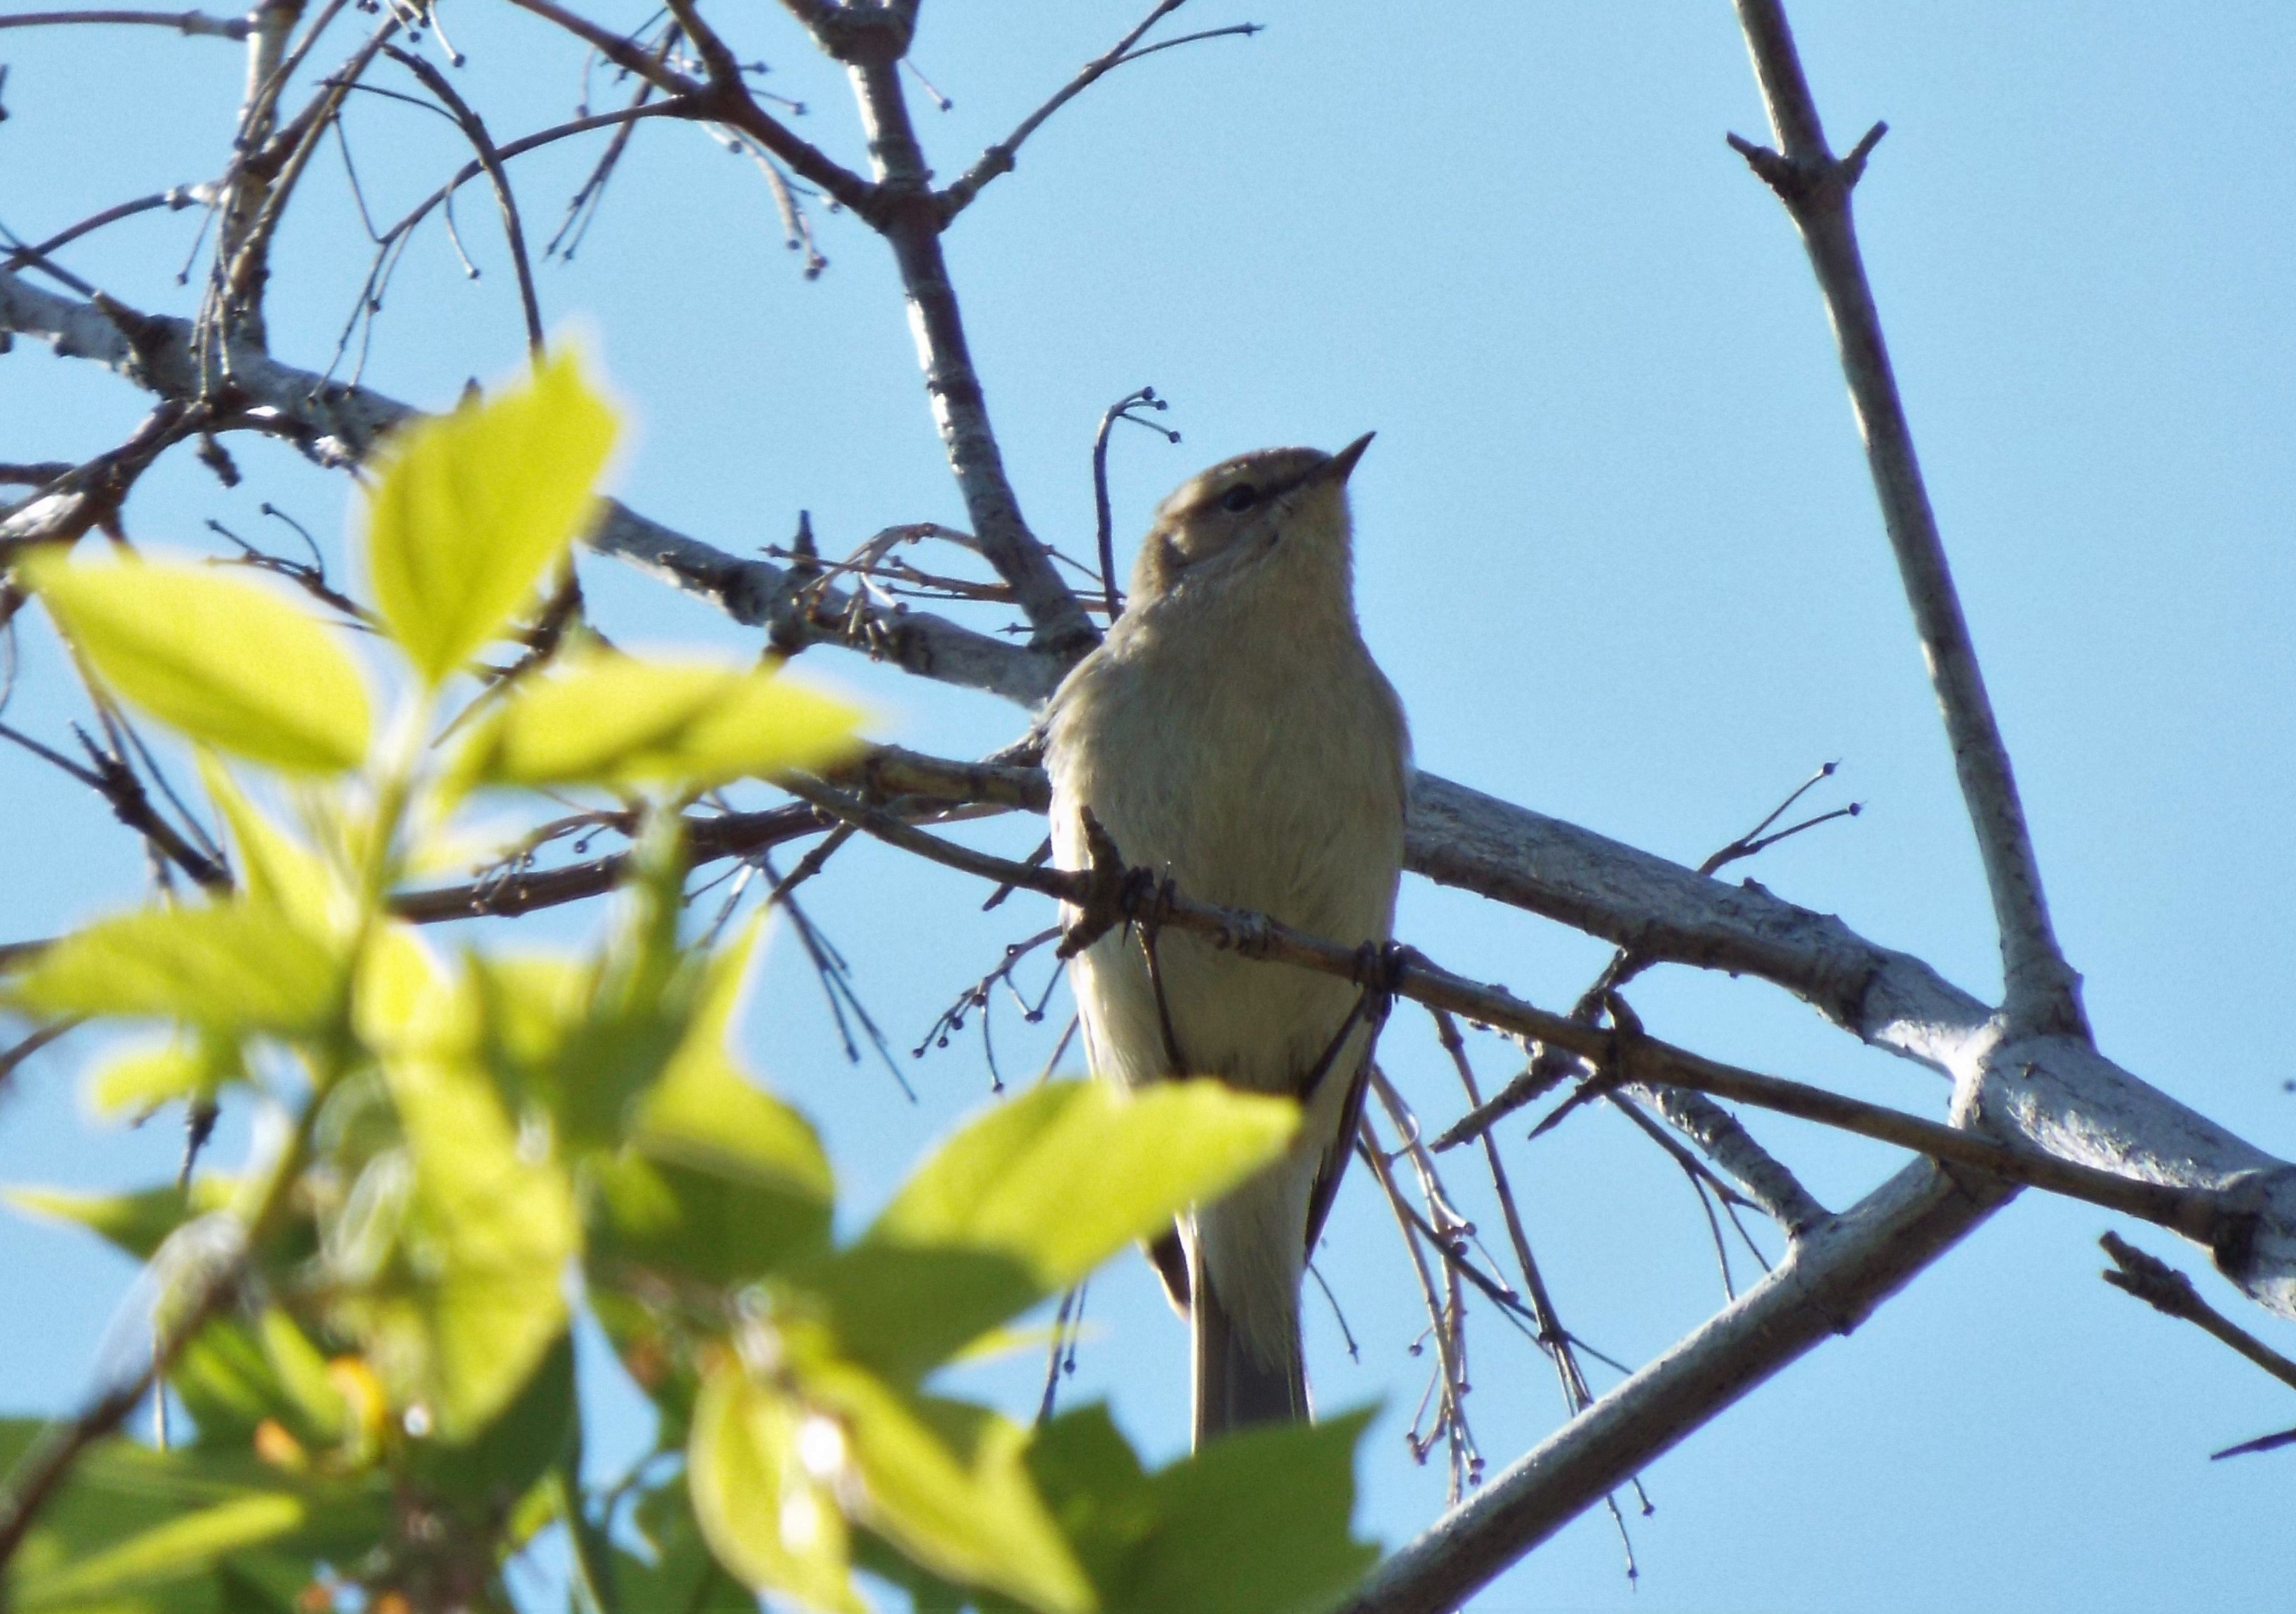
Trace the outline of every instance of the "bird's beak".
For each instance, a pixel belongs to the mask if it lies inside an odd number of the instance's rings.
[[[1323,466],[1318,468],[1321,476],[1343,483],[1349,479],[1356,464],[1373,440],[1376,432],[1366,432],[1339,451]]]

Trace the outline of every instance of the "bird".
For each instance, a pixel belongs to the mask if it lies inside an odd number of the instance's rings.
[[[1189,897],[1264,914],[1323,938],[1361,948],[1390,943],[1401,865],[1411,750],[1401,701],[1365,647],[1355,611],[1349,481],[1372,433],[1332,454],[1307,447],[1268,448],[1228,459],[1186,480],[1160,504],[1139,552],[1127,602],[1101,643],[1074,667],[1050,700],[1043,724],[1054,850],[1061,868],[1088,867],[1087,815],[1130,867],[1152,871]],[[1245,1425],[1311,1417],[1300,1338],[1300,1281],[1355,1142],[1378,1018],[1349,981],[1280,963],[1243,959],[1187,933],[1128,925],[1108,930],[1070,962],[1086,1054],[1095,1076],[1128,1089],[1177,1077],[1202,1077],[1300,1102],[1303,1123],[1285,1153],[1215,1202],[1196,1206],[1149,1249],[1174,1303],[1191,1318],[1193,1441],[1198,1444]]]

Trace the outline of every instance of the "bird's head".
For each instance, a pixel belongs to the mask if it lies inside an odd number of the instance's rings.
[[[1218,589],[1275,561],[1306,576],[1333,576],[1345,600],[1349,571],[1350,520],[1346,493],[1347,479],[1374,435],[1368,432],[1334,455],[1307,447],[1270,448],[1234,456],[1193,477],[1161,503],[1141,550],[1132,582],[1133,604],[1144,605],[1182,586]]]

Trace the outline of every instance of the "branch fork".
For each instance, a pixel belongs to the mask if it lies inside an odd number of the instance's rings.
[[[1841,206],[1863,176],[1869,156],[1887,132],[1887,122],[1876,121],[1847,155],[1837,159],[1824,151],[1792,158],[1733,133],[1725,135],[1727,143],[1797,217],[1808,209]]]

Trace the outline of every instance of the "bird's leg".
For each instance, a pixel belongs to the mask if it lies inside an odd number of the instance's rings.
[[[1355,978],[1360,987],[1358,996],[1324,1051],[1301,1083],[1299,1094],[1300,1102],[1308,1103],[1331,1069],[1356,1027],[1368,1019],[1374,1036],[1390,1014],[1394,998],[1393,984],[1409,950],[1400,944],[1390,941],[1383,943],[1366,943],[1357,949]]]
[[[1180,1049],[1171,1018],[1160,966],[1158,941],[1177,887],[1168,873],[1156,885],[1152,901],[1136,922],[1157,1011],[1158,1020],[1169,1075],[1177,1080],[1190,1074]]]

